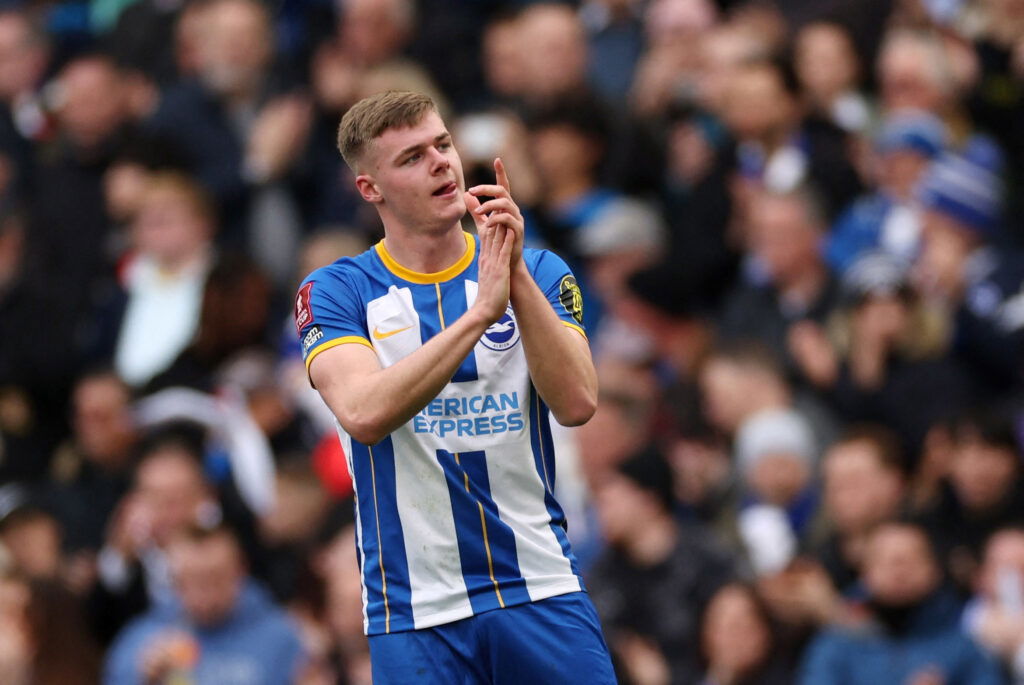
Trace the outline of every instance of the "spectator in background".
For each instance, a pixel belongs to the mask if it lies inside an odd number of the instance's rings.
[[[841,304],[829,321],[828,333],[810,322],[800,324],[798,361],[806,377],[827,395],[836,411],[847,421],[885,422],[897,431],[906,451],[915,459],[929,429],[938,421],[957,414],[977,399],[977,383],[961,365],[948,357],[950,332],[947,318],[910,287],[908,265],[882,252],[865,253],[844,274],[841,283]]]
[[[787,664],[777,628],[768,608],[754,589],[746,585],[734,583],[720,588],[711,599],[703,616],[701,631],[701,647],[706,669],[699,685],[784,685],[792,682],[792,668]]]
[[[930,112],[942,119],[950,126],[954,123],[957,92],[950,57],[940,39],[934,34],[926,31],[904,28],[895,28],[887,34],[881,46],[877,60],[877,74],[880,102],[883,112],[889,113],[908,109]]]
[[[736,571],[730,555],[699,525],[680,525],[672,515],[672,475],[666,463],[656,450],[648,448],[618,466],[594,487],[601,527],[610,547],[596,563],[587,579],[589,590],[604,626],[619,672],[635,682],[693,683],[699,676],[699,618],[716,590],[733,577]]]
[[[214,683],[240,682],[271,685],[293,682],[302,665],[303,654],[297,629],[261,588],[247,577],[243,552],[234,534],[226,527],[203,528],[192,526],[176,533],[168,544],[167,552],[175,599],[172,603],[157,606],[127,626],[109,651],[104,672],[104,682],[108,685],[130,685],[181,679]]]
[[[490,92],[491,104],[497,106],[511,106],[523,95],[526,80],[520,62],[522,53],[520,47],[521,26],[518,14],[513,11],[499,14],[490,20],[484,28],[481,49],[481,59],[485,82]]]
[[[518,60],[522,70],[522,99],[528,105],[534,107],[547,105],[572,97],[578,97],[589,93],[587,78],[587,45],[584,27],[574,10],[567,5],[547,2],[530,4],[517,18],[520,56]]]
[[[634,71],[644,49],[644,28],[641,16],[643,3],[636,0],[586,0],[580,8],[579,15],[586,30],[588,47],[587,64],[588,80],[603,97],[613,100],[621,99],[626,96],[633,81]]]
[[[201,7],[201,30],[196,33],[197,77],[166,89],[147,124],[149,130],[170,140],[184,152],[204,189],[214,197],[222,223],[220,243],[244,247],[283,286],[290,277],[301,226],[290,181],[295,181],[293,168],[307,136],[311,118],[311,104],[303,97],[290,93],[291,84],[275,70],[271,23],[266,6],[255,0],[213,0]]]
[[[831,445],[823,457],[821,470],[824,514],[828,532],[810,545],[811,555],[822,565],[835,589],[840,592],[848,592],[856,581],[868,538],[877,525],[896,518],[900,511],[906,488],[906,477],[898,438],[887,429],[878,425],[863,424],[848,429],[840,439]]]
[[[84,374],[77,380],[72,395],[72,436],[55,454],[50,471],[54,494],[54,503],[65,532],[65,546],[70,553],[94,554],[102,545],[109,518],[130,486],[134,455],[139,436],[131,415],[131,393],[126,384],[111,370],[102,369]]]
[[[944,151],[947,136],[944,123],[934,115],[920,110],[902,110],[887,115],[875,140],[875,153],[872,164],[872,179],[876,185],[874,192],[861,197],[842,213],[832,227],[825,246],[825,254],[830,266],[838,272],[845,271],[863,252],[878,249],[910,262],[920,249],[921,229],[921,213],[916,204],[916,193],[919,182],[933,160]]]
[[[844,25],[823,21],[808,23],[801,27],[794,39],[794,66],[806,99],[810,114],[830,122],[848,133],[857,134],[866,130],[870,123],[871,115],[870,103],[861,91],[862,70],[852,37]]]
[[[795,324],[804,321],[824,323],[838,301],[838,283],[822,259],[821,246],[827,220],[817,200],[807,188],[786,192],[761,191],[754,194],[747,213],[746,242],[753,268],[760,273],[734,289],[723,303],[720,324],[721,335],[725,340],[756,339],[769,346],[773,353],[786,361],[787,371],[796,371],[793,354],[799,341],[794,339]]]
[[[982,563],[974,582],[974,593],[964,610],[962,621],[964,632],[1001,661],[1015,685],[1024,682],[1024,528],[1014,527],[997,530],[987,541]]]
[[[867,541],[861,575],[867,598],[867,620],[856,624],[825,629],[808,648],[798,681],[806,685],[901,683],[920,683],[937,682],[946,685],[993,685],[1002,682],[997,665],[961,634],[958,623],[960,607],[953,595],[943,587],[941,569],[931,549],[925,531],[915,526],[902,523],[889,523],[876,528]]]
[[[153,176],[142,195],[131,231],[133,255],[122,269],[122,282],[126,298],[123,316],[118,326],[113,354],[114,366],[121,378],[134,387],[143,386],[170,365],[191,339],[199,324],[203,287],[213,261],[213,237],[217,226],[214,211],[202,190],[188,178],[172,172]]]
[[[58,520],[39,494],[26,487],[11,483],[0,488],[0,547],[9,557],[9,565],[27,578],[52,582],[61,582],[63,570],[62,545],[62,530]]]
[[[213,489],[204,476],[200,453],[189,441],[170,435],[158,436],[143,447],[136,465],[132,490],[122,500],[111,521],[105,543],[98,556],[99,581],[92,601],[99,634],[108,642],[127,620],[146,609],[169,601],[172,595],[166,555],[168,543],[190,525],[219,523],[223,515]]]
[[[847,156],[847,139],[843,132],[831,124],[806,117],[800,98],[799,85],[790,65],[784,62],[763,60],[738,67],[728,83],[723,102],[722,118],[737,143],[737,169],[739,174],[741,199],[761,188],[780,194],[790,193],[812,181],[821,193],[822,221],[835,215],[861,191],[860,181]],[[755,209],[761,200],[751,200]]]
[[[755,573],[759,575],[771,574],[782,570],[796,554],[800,542],[808,536],[818,509],[818,494],[813,485],[818,449],[810,425],[800,413],[790,409],[767,409],[753,414],[740,425],[735,438],[735,461],[745,492],[738,519],[739,530]]]
[[[991,151],[978,144],[959,155],[948,154],[937,160],[923,180],[919,193],[925,214],[922,251],[917,263],[920,285],[927,294],[941,299],[954,315],[954,353],[977,373],[990,390],[1000,394],[1024,378],[1024,258],[1009,249],[997,249],[1001,216],[1000,184]]]
[[[127,90],[123,74],[110,58],[97,54],[76,57],[62,68],[53,84],[54,106],[58,128],[56,137],[48,146],[39,149],[29,196],[30,230],[26,236],[31,269],[47,286],[59,293],[58,308],[52,307],[47,312],[49,319],[64,321],[67,330],[73,330],[82,323],[93,288],[100,278],[107,276],[114,269],[107,251],[110,221],[104,204],[103,174],[130,130]]]
[[[52,121],[42,94],[44,77],[51,64],[49,37],[36,20],[23,8],[7,7],[0,14],[0,151],[6,158],[6,167],[2,171],[5,186],[17,188],[23,192],[28,190],[27,185],[31,178],[33,147],[46,140],[53,132]]]
[[[986,539],[1000,527],[1024,523],[1024,482],[1021,477],[1021,451],[1014,427],[1009,418],[994,410],[970,412],[952,422],[952,457],[949,469],[948,485],[931,508],[921,514],[921,522],[927,529],[952,579],[965,589],[969,588]]]
[[[644,28],[647,46],[637,65],[630,93],[632,108],[639,116],[654,118],[670,109],[674,102],[695,102],[699,97],[703,71],[703,51],[707,33],[714,28],[718,19],[718,11],[714,3],[707,0],[658,0],[647,5],[644,18]]]
[[[99,679],[101,654],[83,619],[81,609],[75,598],[58,584],[50,581],[30,580],[10,569],[0,569],[0,652],[0,681],[8,685],[94,685]]]

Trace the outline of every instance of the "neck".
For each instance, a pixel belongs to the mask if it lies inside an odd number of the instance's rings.
[[[462,257],[466,250],[466,242],[460,225],[457,221],[447,230],[435,233],[431,232],[414,233],[405,229],[386,230],[384,242],[388,252],[394,260],[409,270],[424,273],[436,273],[453,265]]]
[[[654,517],[631,537],[626,541],[625,550],[630,559],[638,565],[647,567],[656,565],[668,558],[676,543],[677,531],[675,523],[671,516],[667,514],[662,514]]]

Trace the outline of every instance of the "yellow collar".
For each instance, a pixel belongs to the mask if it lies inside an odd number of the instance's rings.
[[[388,252],[383,239],[376,244],[375,249],[386,268],[395,275],[407,281],[419,284],[431,284],[445,282],[455,277],[467,268],[473,260],[475,252],[475,238],[471,233],[463,232],[466,244],[466,249],[462,256],[453,264],[444,270],[433,273],[422,273],[413,271],[399,264]]]

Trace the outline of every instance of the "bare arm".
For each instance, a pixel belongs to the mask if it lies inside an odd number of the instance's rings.
[[[515,236],[511,231],[496,229],[481,235],[480,287],[476,301],[466,313],[407,357],[383,369],[375,353],[363,345],[345,344],[328,349],[314,358],[310,366],[310,377],[328,406],[348,433],[362,444],[374,444],[405,423],[438,395],[473,348],[488,326],[503,315],[508,302],[510,277],[509,264]]]
[[[470,189],[467,204],[481,233],[505,226],[516,238],[511,259],[511,301],[518,323],[532,381],[541,397],[559,423],[569,426],[584,424],[596,410],[598,383],[587,340],[581,333],[564,325],[529,272],[523,259],[524,223],[518,207],[512,199],[507,174],[500,158],[494,162],[497,184],[477,186]],[[486,195],[494,198],[480,205],[476,195]]]
[[[518,323],[531,378],[538,392],[558,422],[568,426],[580,425],[588,421],[596,410],[598,382],[587,339],[578,331],[566,326],[558,316],[521,259],[512,277],[511,301]]]

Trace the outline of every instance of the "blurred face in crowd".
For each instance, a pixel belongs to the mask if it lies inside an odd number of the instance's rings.
[[[801,30],[796,39],[795,67],[800,82],[813,99],[827,104],[833,97],[856,88],[858,75],[858,67],[856,54],[848,33],[840,25],[827,23],[813,23]]]
[[[574,430],[585,475],[590,482],[596,482],[613,467],[638,449],[646,438],[646,407],[644,401],[630,396],[602,389],[602,397],[591,420]]]
[[[9,102],[16,96],[30,91],[37,86],[45,71],[48,60],[48,52],[46,46],[33,35],[26,18],[15,12],[1,12],[0,17],[0,101]]]
[[[168,446],[146,456],[136,474],[135,492],[148,528],[149,536],[159,545],[164,545],[177,533],[198,520],[201,508],[208,499],[208,488],[200,467],[191,454],[176,446]]]
[[[158,181],[150,184],[142,194],[132,227],[132,237],[134,245],[139,252],[149,256],[167,268],[173,269],[181,266],[200,254],[208,247],[213,228],[210,217],[205,214],[187,190],[177,183]]]
[[[748,487],[762,499],[769,503],[784,507],[792,503],[807,487],[810,477],[810,470],[807,460],[798,455],[780,452],[762,455],[751,465],[746,477]]]
[[[27,511],[13,514],[0,531],[0,544],[10,553],[14,566],[28,578],[53,579],[57,577],[60,568],[62,535],[58,522],[51,515],[38,511]]]
[[[608,472],[597,484],[594,490],[595,501],[601,532],[609,544],[618,545],[628,542],[638,530],[650,524],[655,517],[665,515],[664,510],[655,499],[654,495],[637,486],[628,478],[616,472]]]
[[[519,43],[520,58],[523,70],[522,83],[527,99],[538,100],[548,99],[576,90],[584,84],[587,53],[584,33],[574,10],[568,6],[537,4],[525,10],[520,18]]]
[[[846,533],[863,532],[880,522],[892,517],[897,512],[903,491],[902,477],[896,469],[884,465],[874,445],[866,439],[836,443],[825,455],[822,471],[824,487],[825,502],[829,519],[838,531]]]
[[[713,26],[717,18],[717,7],[708,0],[655,0],[648,5],[645,16],[645,29],[648,36],[648,44],[654,46],[676,46],[682,41],[692,42]]]
[[[924,531],[916,527],[898,524],[886,524],[875,531],[869,540],[865,553],[862,572],[862,578],[872,598],[882,604],[890,606],[907,606],[921,601],[937,588],[941,576]]]
[[[740,68],[734,73],[727,87],[725,95],[723,115],[727,126],[739,141],[763,141],[774,143],[793,125],[796,104],[784,87],[781,77],[774,68],[766,65],[755,65]]]
[[[922,217],[922,248],[915,265],[922,289],[927,292],[955,299],[960,295],[965,276],[964,272],[967,259],[977,247],[980,240],[974,232],[946,214],[932,210],[926,210]]]
[[[878,163],[878,181],[881,186],[898,199],[906,201],[911,199],[919,181],[930,164],[929,158],[911,149],[900,149],[885,153],[879,156]]]
[[[809,267],[813,268],[821,263],[820,251],[821,231],[801,197],[796,195],[780,195],[769,193],[763,193],[756,196],[748,209],[750,249],[767,269],[776,286],[784,287],[806,272]]]
[[[559,185],[569,180],[588,179],[592,182],[600,156],[600,146],[585,134],[566,124],[545,126],[531,133],[531,147],[538,172],[545,185]]]
[[[101,466],[116,467],[124,464],[135,438],[129,407],[130,391],[115,375],[99,375],[86,378],[75,388],[72,400],[75,442],[87,459]]]
[[[731,467],[729,455],[722,446],[711,441],[685,438],[681,438],[674,441],[668,453],[669,464],[673,470],[676,498],[683,503],[699,506],[717,493],[729,479]]]
[[[433,229],[446,231],[466,213],[466,206],[462,191],[465,185],[461,160],[445,125],[437,111],[429,110],[418,124],[410,127],[389,129],[370,142],[360,165],[361,174],[357,178],[357,185],[364,198],[377,206],[382,215],[392,215],[401,225],[414,226],[429,223]]]
[[[337,534],[324,555],[322,572],[327,583],[327,618],[335,639],[342,643],[362,640],[363,635],[361,585],[358,559],[356,551],[354,526],[349,525]]]
[[[761,47],[748,32],[738,30],[730,25],[719,25],[701,37],[701,59],[703,66],[700,72],[700,102],[714,113],[723,114],[725,110],[727,99],[734,76],[740,71],[743,64],[758,55]]]
[[[891,111],[907,108],[914,108],[940,114],[944,111],[951,87],[948,76],[941,74],[942,65],[937,62],[946,61],[940,46],[930,47],[920,39],[906,36],[894,38],[883,50],[879,57],[878,72],[882,102],[886,110]]]
[[[524,87],[523,78],[522,54],[520,49],[521,33],[519,23],[513,19],[493,22],[486,27],[483,37],[482,54],[484,74],[488,85],[495,94],[504,97],[518,96]]]
[[[98,145],[114,134],[127,118],[127,94],[123,77],[112,63],[102,58],[83,58],[72,62],[59,74],[58,81],[56,111],[62,129],[71,141],[83,149]]]
[[[983,511],[1002,502],[1013,487],[1018,474],[1018,456],[1011,450],[999,446],[989,445],[978,439],[962,440],[956,445],[950,475],[957,497],[968,510]]]
[[[706,657],[713,669],[736,674],[748,674],[768,659],[772,645],[772,638],[770,628],[763,613],[758,607],[749,589],[736,585],[726,585],[714,595],[707,608],[702,628],[702,642]]]
[[[731,434],[736,430],[749,411],[748,397],[750,376],[744,368],[726,359],[716,358],[706,364],[700,374],[700,381],[704,402],[705,412],[709,421],[724,432]]]
[[[1001,583],[1012,582],[1016,584],[1018,594],[1024,595],[1024,530],[1011,529],[998,532],[992,536],[987,544],[978,580],[978,592],[991,601],[998,601],[1001,590]]]
[[[272,53],[273,40],[267,16],[259,4],[248,0],[218,0],[203,11],[201,23],[197,30],[196,54],[198,71],[202,80],[215,93],[226,96],[249,96],[259,87]]]
[[[344,0],[340,3],[342,10],[340,29],[342,43],[348,55],[361,66],[372,66],[398,55],[406,42],[413,19],[414,9],[411,0]]]
[[[195,540],[179,537],[172,542],[168,549],[169,560],[174,587],[186,613],[197,625],[205,627],[215,626],[227,619],[235,606],[240,592],[245,574],[241,551],[236,541],[226,534],[217,534],[202,540]]]
[[[105,202],[108,214],[116,221],[121,222],[129,221],[134,217],[151,175],[145,167],[138,163],[126,161],[116,161],[109,166],[103,177]]]

